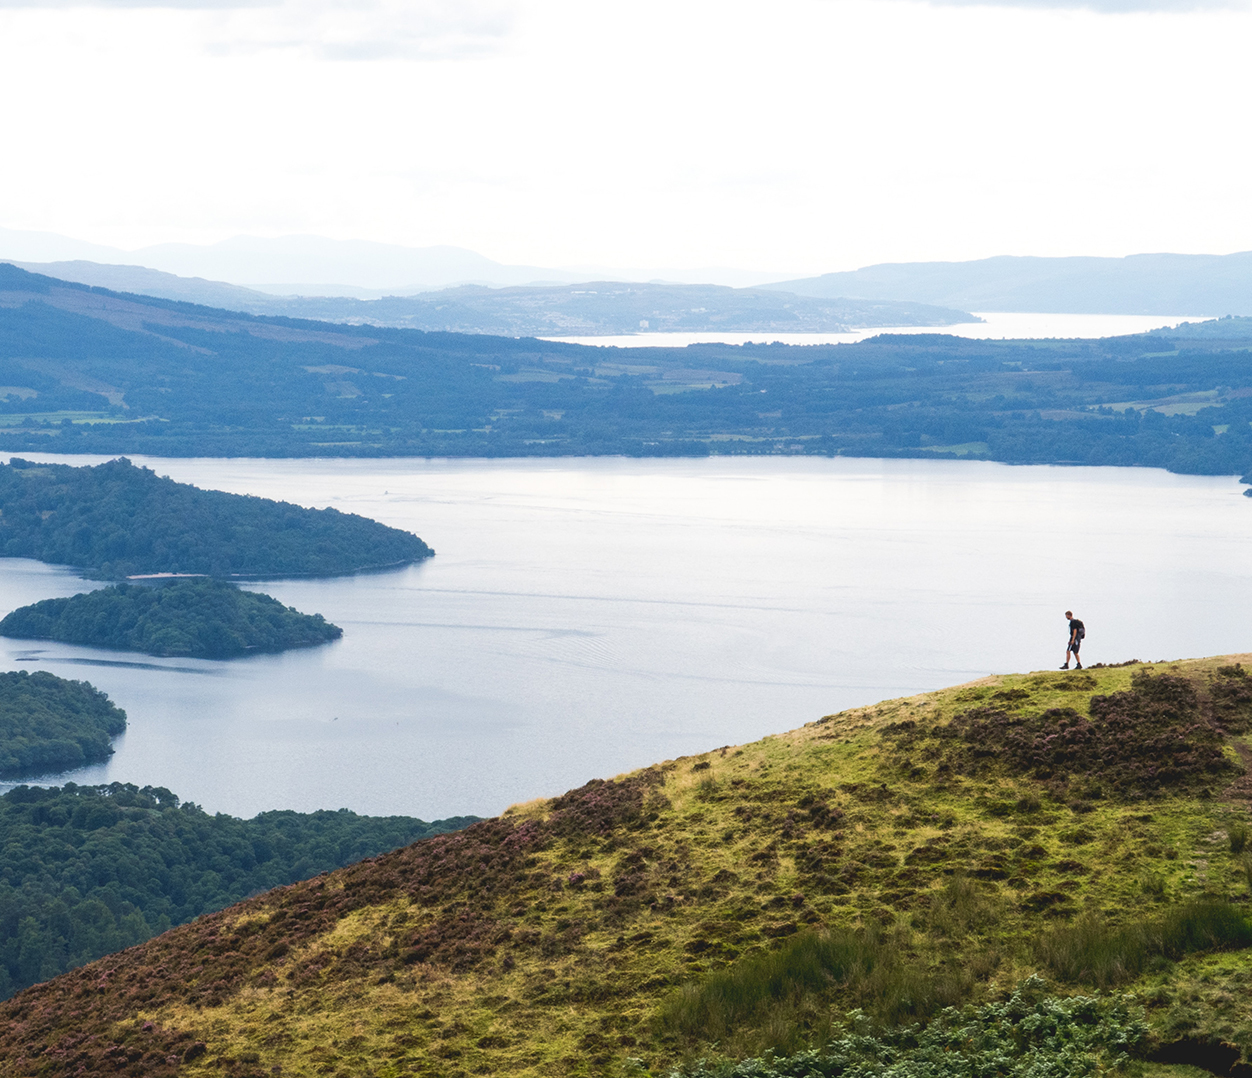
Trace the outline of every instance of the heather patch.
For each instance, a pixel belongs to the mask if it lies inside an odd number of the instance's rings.
[[[1232,734],[1246,733],[1252,729],[1252,678],[1241,664],[1219,666],[1210,679],[1208,688],[1214,716],[1223,729]]]
[[[638,822],[643,815],[646,792],[663,781],[663,775],[656,768],[650,768],[623,779],[614,781],[594,780],[551,801],[551,830],[558,835],[608,835],[618,828]]]
[[[1240,769],[1225,756],[1222,732],[1205,713],[1197,690],[1186,677],[1138,673],[1129,690],[1090,698],[1088,718],[1072,708],[1049,708],[1041,712],[1012,714],[996,707],[977,707],[956,716],[948,725],[937,729],[934,735],[953,746],[944,755],[951,766],[974,775],[1001,761],[1011,770],[1043,781],[1056,794],[1092,797],[1109,796],[1138,799],[1185,792],[1211,792],[1213,785],[1229,780]]]

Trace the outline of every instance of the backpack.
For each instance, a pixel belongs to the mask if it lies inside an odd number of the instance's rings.
[[[1076,623],[1076,638],[1081,641],[1081,640],[1085,639],[1085,627],[1082,621],[1078,619],[1075,619]]]

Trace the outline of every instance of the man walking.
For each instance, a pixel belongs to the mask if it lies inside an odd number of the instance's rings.
[[[1066,611],[1064,616],[1068,619],[1069,631],[1069,639],[1065,656],[1065,662],[1061,669],[1068,670],[1071,652],[1076,662],[1076,669],[1083,669],[1079,653],[1081,642],[1085,636],[1085,627],[1082,621],[1073,617],[1072,611]]]

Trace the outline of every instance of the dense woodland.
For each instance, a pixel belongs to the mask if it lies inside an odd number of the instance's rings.
[[[139,651],[162,656],[181,656],[219,659],[319,645],[342,637],[342,629],[326,621],[320,614],[306,615],[266,595],[240,589],[231,584],[205,577],[158,583],[152,586],[122,584],[66,598],[47,599],[15,610],[0,620],[0,636],[28,639],[42,639],[94,647]]]
[[[1009,462],[1146,465],[1199,474],[1244,474],[1252,470],[1252,331],[1236,319],[1212,329],[1086,341],[975,341],[940,335],[885,335],[855,345],[795,347],[766,345],[641,349],[596,348],[534,340],[260,318],[144,297],[125,298],[0,266],[0,378],[6,394],[0,404],[0,449],[172,455],[349,456],[441,456],[793,454],[982,458]]]
[[[137,574],[178,573],[236,576],[332,575],[413,562],[434,554],[416,535],[355,515],[331,509],[314,510],[263,498],[206,490],[169,480],[120,458],[92,468],[35,464],[16,458],[8,465],[0,465],[0,556],[26,557],[83,569],[98,577],[114,579]]]
[[[0,799],[0,997],[109,953],[144,941],[168,928],[279,885],[291,883],[474,822],[471,816],[428,823],[409,817],[363,817],[346,810],[306,813],[267,811],[250,820],[210,814],[163,789],[115,783],[107,786],[16,787]]]
[[[109,740],[126,729],[126,713],[113,705],[106,695],[86,682],[67,680],[46,672],[9,671],[0,673],[0,777],[11,778],[23,775],[64,771],[105,760],[113,751]]]

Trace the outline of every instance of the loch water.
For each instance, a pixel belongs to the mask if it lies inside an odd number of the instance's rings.
[[[210,810],[245,816],[271,808],[347,808],[371,814],[482,814],[653,762],[784,731],[842,708],[949,685],[994,672],[1057,668],[1064,653],[1066,608],[1085,620],[1087,662],[1166,659],[1252,650],[1252,503],[1234,478],[1186,477],[1148,469],[1016,467],[981,462],[791,458],[480,460],[274,460],[134,458],[175,480],[363,514],[418,533],[438,551],[435,559],[397,571],[344,578],[267,581],[248,585],[343,626],[344,638],[326,647],[226,662],[160,658],[38,642],[0,640],[0,665],[90,680],[128,712],[130,723],[109,763],[44,780],[162,785]],[[97,586],[62,568],[0,558],[0,611]],[[101,458],[37,458],[89,464]]]
[[[1013,312],[976,312],[977,322],[965,322],[944,326],[869,327],[841,332],[793,333],[774,330],[754,331],[671,331],[641,330],[633,334],[551,337],[545,339],[602,347],[633,348],[663,347],[680,348],[690,345],[718,343],[736,345],[777,342],[793,345],[851,344],[881,334],[943,334],[983,340],[1064,339],[1092,339],[1142,333],[1161,328],[1172,328],[1186,321],[1206,321],[1206,316],[1188,315],[1128,315]]]

